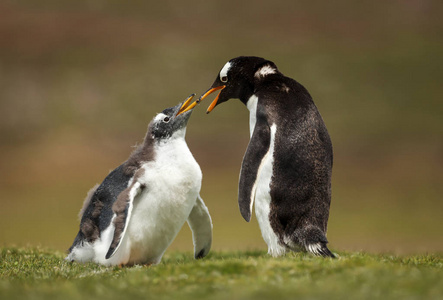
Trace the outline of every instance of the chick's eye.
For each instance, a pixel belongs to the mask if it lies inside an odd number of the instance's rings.
[[[227,82],[228,81],[228,77],[227,76],[223,76],[219,79],[223,82]]]
[[[170,120],[170,118],[168,117],[166,117],[162,120],[166,123],[168,123]]]

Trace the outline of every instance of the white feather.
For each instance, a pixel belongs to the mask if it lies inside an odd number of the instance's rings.
[[[250,136],[251,138],[255,127],[256,121],[256,114],[258,101],[258,97],[254,95],[253,95],[248,99],[247,103],[247,107],[250,112],[249,122]]]
[[[263,77],[268,75],[276,73],[276,70],[272,66],[266,65],[257,70],[254,76],[257,78]]]
[[[307,250],[312,253],[316,255],[321,255],[320,251],[322,247],[320,243],[315,243],[317,244],[311,244],[307,245]]]

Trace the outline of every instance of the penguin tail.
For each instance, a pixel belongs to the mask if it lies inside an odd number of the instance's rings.
[[[333,258],[337,257],[328,249],[327,245],[328,241],[323,231],[319,227],[311,225],[309,225],[300,229],[296,229],[293,235],[295,242],[304,247],[306,251],[313,254],[317,256],[329,257]]]
[[[81,231],[79,231],[75,238],[73,243],[69,249],[67,250],[68,254],[72,252],[74,248],[82,244],[84,240],[84,237]]]
[[[336,258],[336,256],[330,251],[326,245],[326,243],[317,243],[315,244],[309,244],[305,246],[306,250],[307,251],[315,255],[320,256],[334,258]]]

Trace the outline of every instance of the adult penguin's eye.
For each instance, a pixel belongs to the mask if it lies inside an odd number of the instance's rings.
[[[227,82],[228,81],[228,77],[226,76],[224,76],[219,79],[223,82]]]
[[[169,117],[165,117],[163,121],[166,123],[167,123],[171,120],[170,119]]]

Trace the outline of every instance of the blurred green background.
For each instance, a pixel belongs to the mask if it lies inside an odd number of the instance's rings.
[[[50,1],[0,1],[0,245],[40,245],[65,251],[70,245],[78,229],[77,215],[88,190],[128,157],[134,145],[142,141],[149,121],[156,113],[181,101],[194,92],[200,95],[209,87],[226,61],[240,55],[262,56],[275,62],[284,74],[301,82],[311,93],[328,127],[334,146],[333,194],[328,233],[331,248],[338,250],[362,250],[371,252],[416,253],[443,251],[443,38],[442,1],[410,0],[378,1],[108,1],[101,0]],[[254,216],[249,224],[242,219],[237,206],[237,182],[242,158],[248,142],[248,111],[239,101],[233,100],[216,108],[209,116],[205,114],[209,99],[195,110],[188,127],[187,142],[204,172],[202,195],[213,217],[215,250],[266,249]],[[170,248],[191,251],[193,241],[186,225]]]

